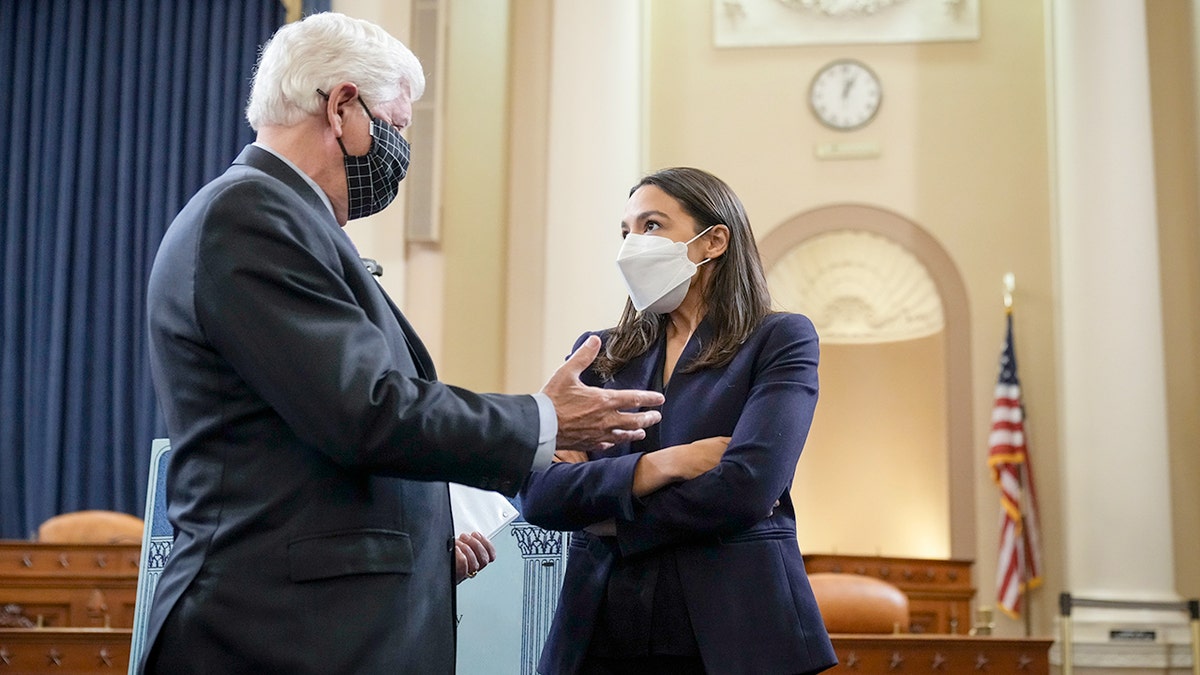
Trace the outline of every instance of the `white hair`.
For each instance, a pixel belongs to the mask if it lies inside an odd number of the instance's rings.
[[[356,84],[361,97],[368,105],[388,103],[400,97],[403,85],[408,85],[412,101],[419,99],[425,89],[425,78],[418,59],[404,44],[373,23],[325,11],[281,27],[262,48],[253,78],[245,116],[255,131],[264,125],[290,125],[300,122],[305,116],[319,113],[326,103],[316,90],[327,92],[342,81]]]

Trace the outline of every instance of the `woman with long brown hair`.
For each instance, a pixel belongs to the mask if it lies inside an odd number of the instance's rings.
[[[817,403],[818,338],[809,320],[798,314],[772,312],[762,265],[746,213],[739,199],[723,181],[697,168],[671,168],[646,176],[632,189],[620,227],[624,241],[616,262],[631,296],[616,327],[596,333],[604,343],[600,355],[581,379],[599,387],[657,389],[665,393],[661,424],[647,430],[646,439],[590,453],[560,452],[548,470],[532,474],[522,493],[523,513],[530,524],[573,533],[559,605],[539,665],[540,672],[551,674],[652,673],[818,673],[837,663],[802,564],[789,488]]]

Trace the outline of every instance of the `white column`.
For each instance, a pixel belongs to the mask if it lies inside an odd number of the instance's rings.
[[[526,69],[515,74],[512,109],[514,133],[510,213],[508,325],[508,390],[523,391],[538,387],[562,361],[581,332],[615,325],[626,296],[613,262],[620,244],[619,223],[629,188],[641,175],[642,85],[642,0],[554,0],[517,4],[514,67]]]
[[[1057,171],[1061,405],[1067,572],[1064,588],[1075,596],[1114,600],[1177,600],[1174,584],[1157,226],[1144,3],[1125,0],[1055,0],[1053,7],[1053,73]],[[1083,610],[1076,612],[1077,637],[1084,642],[1108,642],[1110,628],[1133,621],[1171,621],[1162,613]]]

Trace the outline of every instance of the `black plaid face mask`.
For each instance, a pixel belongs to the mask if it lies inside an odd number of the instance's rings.
[[[348,219],[352,220],[372,215],[386,208],[397,195],[400,181],[405,177],[410,161],[410,145],[395,127],[371,114],[365,103],[359,98],[360,103],[371,119],[371,144],[366,155],[354,156],[349,154],[339,137],[338,142],[343,152],[348,191]]]

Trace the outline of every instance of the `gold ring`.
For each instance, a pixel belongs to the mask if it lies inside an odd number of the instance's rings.
[[[467,573],[467,577],[469,578],[473,578],[477,575],[478,571],[472,571]]]

